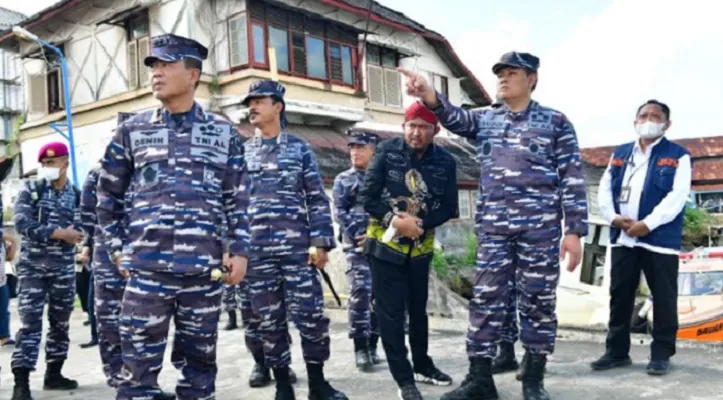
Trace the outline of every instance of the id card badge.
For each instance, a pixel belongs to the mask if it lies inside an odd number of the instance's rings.
[[[619,203],[622,204],[627,204],[629,200],[630,196],[631,188],[628,186],[624,186],[626,187],[622,187],[621,192],[619,198]]]

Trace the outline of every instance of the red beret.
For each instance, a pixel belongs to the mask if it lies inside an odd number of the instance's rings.
[[[68,156],[68,147],[64,143],[60,142],[51,142],[42,146],[38,154],[38,163],[45,159]]]
[[[435,114],[431,111],[423,104],[418,101],[409,106],[405,111],[405,122],[419,118],[426,122],[436,126],[439,122]]]

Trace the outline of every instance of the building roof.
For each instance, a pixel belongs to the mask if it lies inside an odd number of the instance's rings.
[[[493,103],[491,98],[481,83],[463,63],[447,40],[442,35],[427,28],[401,13],[385,6],[374,0],[319,0],[324,4],[342,9],[373,21],[405,31],[418,34],[425,38],[435,50],[438,55],[450,69],[456,78],[460,78],[460,85],[476,106],[485,106]],[[48,20],[61,11],[75,5],[85,0],[63,0],[27,18],[21,25],[27,29]],[[10,29],[0,26],[0,42],[8,38],[12,33]]]
[[[12,27],[27,18],[27,16],[21,13],[2,7],[0,7],[0,29],[12,29]]]
[[[723,158],[723,136],[696,138],[673,140],[673,142],[685,147],[691,154],[692,160],[707,158],[714,158],[719,157]],[[601,167],[607,166],[611,156],[616,146],[606,146],[602,147],[598,147],[581,149],[581,156],[584,161],[594,166]]]
[[[332,182],[337,175],[351,167],[349,154],[347,146],[348,140],[347,135],[330,127],[318,126],[310,126],[290,124],[287,130],[292,134],[304,139],[311,145],[315,152],[322,177],[325,182]],[[457,176],[458,184],[464,186],[476,185],[479,181],[479,166],[474,156],[474,148],[451,139],[438,137],[434,142],[451,153],[457,162]],[[249,138],[253,136],[254,128],[247,123],[241,123],[236,126],[243,136]],[[384,139],[399,135],[395,132],[374,131]]]

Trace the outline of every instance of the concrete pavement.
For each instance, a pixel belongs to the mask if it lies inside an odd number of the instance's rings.
[[[647,358],[647,338],[636,337],[632,352],[635,362],[634,367],[600,373],[592,373],[587,364],[601,354],[603,336],[598,333],[561,331],[556,353],[550,360],[546,384],[553,399],[563,400],[656,399],[678,400],[682,399],[701,400],[723,399],[723,346],[709,346],[682,344],[675,359],[672,373],[663,379],[646,376],[644,369]],[[368,374],[357,372],[352,363],[352,344],[346,334],[346,312],[330,309],[329,314],[332,319],[332,356],[326,369],[327,376],[334,386],[346,392],[350,399],[370,399],[379,400],[396,399],[395,386],[384,363],[376,371]],[[110,400],[114,399],[114,392],[105,386],[97,348],[81,350],[78,346],[89,338],[88,328],[82,325],[83,315],[78,311],[72,317],[70,358],[65,370],[68,376],[79,380],[81,387],[73,392],[42,392],[42,378],[44,367],[42,350],[37,372],[31,376],[35,400]],[[252,366],[251,359],[244,346],[242,330],[220,333],[219,362],[220,369],[217,384],[217,400],[255,399],[273,400],[273,388],[248,389],[247,378]],[[439,329],[445,326],[454,326],[435,319],[430,337],[430,353],[439,367],[453,376],[457,382],[463,378],[467,367],[463,332],[456,329]],[[10,399],[12,378],[9,368],[12,348],[1,348],[0,353],[1,378],[0,399]],[[301,356],[298,333],[294,330],[293,366],[301,378],[296,386],[298,399],[305,399],[307,381]],[[522,399],[520,385],[514,378],[514,374],[507,374],[496,378],[501,399]],[[173,390],[177,375],[169,361],[167,352],[166,363],[160,377],[160,384],[167,390]],[[421,386],[426,399],[438,399],[448,388]],[[13,309],[13,331],[20,325]]]

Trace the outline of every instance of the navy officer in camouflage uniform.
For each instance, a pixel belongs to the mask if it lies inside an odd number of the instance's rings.
[[[561,258],[569,255],[568,270],[574,270],[581,258],[581,237],[587,234],[587,202],[578,143],[573,125],[563,113],[541,105],[530,98],[537,83],[539,58],[527,53],[512,52],[504,54],[492,68],[498,79],[498,95],[503,103],[502,107],[474,112],[452,106],[446,97],[438,93],[419,75],[405,70],[408,93],[421,98],[437,115],[445,128],[454,133],[477,141],[478,156],[481,166],[480,198],[477,203],[476,228],[478,239],[478,261],[474,297],[470,302],[470,327],[467,338],[467,351],[471,361],[469,375],[459,388],[444,396],[443,400],[496,399],[497,395],[491,372],[491,362],[496,353],[510,287],[508,283],[516,274],[521,328],[521,340],[526,350],[520,373],[523,383],[523,395],[526,400],[549,399],[542,383],[547,356],[554,351],[557,326],[555,310]]]
[[[67,357],[69,342],[69,319],[74,306],[75,292],[75,264],[76,246],[83,241],[78,205],[80,200],[80,192],[67,178],[69,163],[68,147],[59,141],[42,146],[38,155],[38,181],[28,181],[21,190],[14,205],[14,225],[22,238],[21,257],[17,267],[19,281],[18,294],[18,310],[22,324],[18,333],[16,347],[12,359],[12,366],[15,382],[12,400],[32,400],[29,385],[29,373],[35,370],[41,340],[43,311],[47,299],[49,328],[45,346],[47,366],[44,383],[44,390],[71,390],[77,388],[78,383],[61,375],[61,370]]]
[[[193,98],[208,50],[196,41],[170,34],[152,38],[152,51],[144,62],[151,69],[153,93],[163,107],[137,114],[118,126],[104,156],[97,191],[98,201],[97,214],[105,244],[113,260],[130,274],[123,300],[120,325],[123,366],[121,383],[118,388],[117,400],[157,398],[161,393],[157,380],[161,368],[171,318],[176,329],[171,360],[180,373],[175,393],[182,399],[215,399],[217,331],[223,285],[211,277],[213,269],[221,268],[224,249],[229,252],[229,273],[225,275],[226,283],[237,284],[243,279],[249,247],[248,235],[246,174],[241,137],[229,122],[204,110]],[[128,226],[124,226],[124,199],[131,184],[133,193]],[[228,224],[227,250],[222,241],[222,226]]]
[[[327,260],[327,252],[335,247],[329,199],[326,195],[315,155],[308,143],[286,131],[284,87],[278,82],[263,80],[252,83],[243,102],[249,109],[249,122],[256,127],[255,136],[244,143],[246,159],[251,183],[249,212],[251,231],[252,256],[250,260],[247,281],[250,301],[255,319],[244,323],[262,339],[265,365],[273,370],[276,381],[276,400],[295,399],[289,376],[290,352],[288,339],[287,313],[300,332],[302,349],[307,368],[310,400],[344,400],[346,396],[332,387],[324,378],[323,367],[330,354],[329,319],[324,315],[322,286],[317,268],[323,268]],[[309,250],[310,246],[316,249],[316,258]]]
[[[351,131],[349,144],[352,167],[338,175],[335,179],[333,187],[334,218],[341,228],[341,239],[347,262],[345,273],[351,290],[348,304],[349,336],[354,342],[355,362],[358,369],[369,372],[374,364],[381,363],[376,350],[379,337],[377,318],[372,308],[372,294],[371,273],[367,256],[362,254],[369,217],[362,204],[357,201],[357,195],[363,184],[367,167],[375,149],[378,138],[377,134],[361,131]]]

